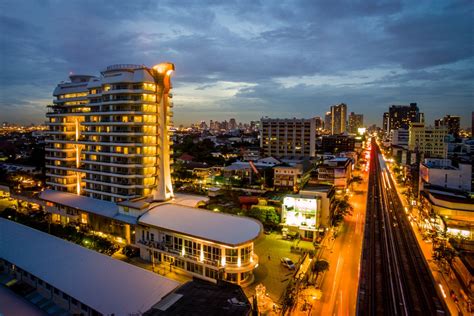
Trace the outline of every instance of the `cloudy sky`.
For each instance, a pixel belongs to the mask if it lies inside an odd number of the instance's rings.
[[[202,120],[236,118],[243,121],[256,120],[263,116],[278,117],[300,117],[323,116],[330,105],[345,101],[350,111],[363,113],[367,123],[381,124],[382,113],[392,104],[418,103],[429,123],[445,114],[462,115],[462,126],[470,126],[471,112],[474,108],[474,1],[456,1],[319,1],[215,1],[211,0],[189,1],[37,1],[1,0],[0,8],[0,121],[24,123],[45,121],[45,111],[55,85],[68,77],[69,73],[98,75],[107,65],[119,63],[144,64],[150,66],[163,61],[175,62],[174,88],[175,124],[186,124]]]

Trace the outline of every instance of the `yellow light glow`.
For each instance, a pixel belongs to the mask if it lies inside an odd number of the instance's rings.
[[[222,256],[221,261],[221,265],[224,266],[226,265],[226,260],[225,256]]]

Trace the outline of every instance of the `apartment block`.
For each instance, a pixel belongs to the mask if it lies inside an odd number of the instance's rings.
[[[173,117],[170,89],[170,74],[174,69],[174,65],[165,63],[149,68],[142,65],[119,64],[107,67],[99,77],[80,75],[71,75],[69,82],[58,84],[53,94],[55,98],[47,115],[49,122],[49,133],[46,150],[48,184],[53,190],[72,193],[106,201],[118,202],[144,196],[153,196],[158,200],[168,200],[173,194],[169,169],[171,148],[169,129]]]
[[[331,134],[341,134],[345,132],[346,132],[347,112],[347,105],[343,103],[340,104],[331,106]]]
[[[308,119],[281,119],[261,118],[260,142],[261,141],[260,145],[264,156],[286,157],[290,156],[301,157],[315,157],[316,126],[316,118]]]

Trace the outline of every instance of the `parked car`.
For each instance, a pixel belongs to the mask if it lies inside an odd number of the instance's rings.
[[[140,255],[140,249],[135,247],[128,245],[122,249],[122,253],[128,257],[128,258],[137,257]]]
[[[295,265],[292,261],[291,259],[284,257],[280,259],[282,265],[291,270],[294,270],[295,269]]]

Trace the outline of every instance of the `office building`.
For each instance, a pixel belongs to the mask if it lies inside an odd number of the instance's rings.
[[[352,134],[357,134],[358,132],[358,128],[364,127],[363,126],[363,114],[356,114],[353,112],[352,111],[349,115],[348,124],[348,132]]]
[[[346,132],[347,112],[347,105],[343,103],[340,104],[331,106],[331,134],[335,135],[336,134],[341,134],[345,132]]]
[[[170,175],[170,131],[172,112],[170,99],[170,75],[175,65],[166,63],[150,68],[140,65],[115,65],[107,67],[99,77],[72,75],[69,82],[59,84],[54,91],[55,99],[47,116],[49,120],[49,135],[46,150],[48,184],[53,190],[73,193],[97,199],[115,202],[153,195],[156,200],[165,200],[171,198],[173,194]]]
[[[317,131],[318,129],[318,131],[324,128],[324,122],[322,118],[320,117],[314,117],[315,123],[315,127]]]
[[[404,148],[408,148],[409,136],[409,131],[406,129],[397,129],[395,130],[391,130],[390,133],[390,142],[391,146],[399,146]]]
[[[436,119],[435,122],[435,127],[444,127],[448,130],[448,134],[454,135],[452,136],[457,137],[459,136],[460,128],[460,116],[455,116],[447,115],[441,119]]]
[[[316,118],[308,119],[281,119],[261,118],[260,141],[260,145],[264,156],[287,157],[287,156],[306,157],[315,157]]]
[[[447,134],[447,129],[444,127],[437,128],[435,127],[425,127],[424,123],[411,123],[409,129],[409,141],[408,146],[410,151],[418,152],[424,157],[429,158],[447,158],[447,144],[445,141]]]
[[[424,118],[423,113],[420,113],[419,109],[416,103],[410,103],[410,105],[393,105],[389,107],[388,118],[384,113],[384,125],[387,125],[385,130],[388,134],[392,130],[401,128],[405,129],[409,128],[410,123],[415,122],[423,122]]]

